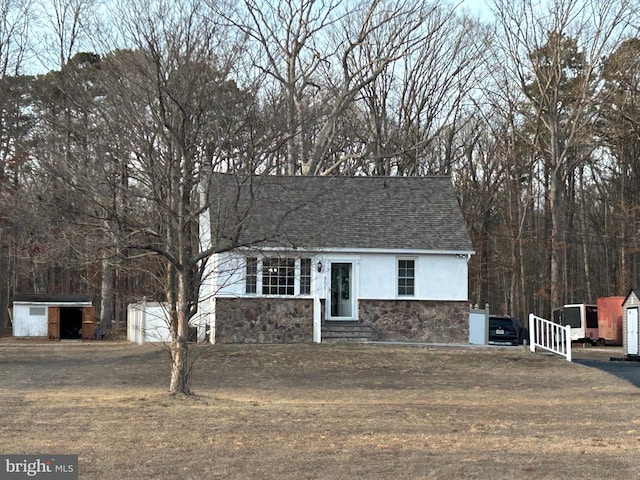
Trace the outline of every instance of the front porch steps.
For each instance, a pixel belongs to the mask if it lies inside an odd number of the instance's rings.
[[[321,335],[322,342],[336,342],[340,341],[349,342],[366,342],[376,340],[376,335],[370,325],[361,324],[356,321],[324,321],[321,326],[322,330]]]

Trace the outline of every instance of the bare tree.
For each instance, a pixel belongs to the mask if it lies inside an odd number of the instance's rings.
[[[0,187],[0,271],[5,273],[0,276],[0,325],[4,326],[8,324],[9,289],[9,241],[8,234],[7,209],[15,187],[10,185],[10,177],[7,176],[11,167],[15,167],[24,161],[26,140],[24,101],[26,92],[24,87],[27,82],[20,82],[18,78],[23,72],[27,44],[30,15],[30,2],[26,0],[0,0],[0,7],[2,14],[0,21]]]
[[[137,4],[128,10],[119,10],[119,32],[133,49],[114,51],[104,58],[102,83],[106,97],[100,108],[105,124],[124,133],[126,141],[120,161],[126,169],[126,199],[104,207],[110,230],[117,233],[120,251],[128,258],[153,255],[161,259],[165,294],[170,320],[171,344],[171,377],[169,390],[173,393],[189,393],[191,389],[191,352],[189,346],[189,322],[197,312],[200,287],[207,260],[213,253],[234,247],[233,241],[215,242],[205,250],[200,249],[198,226],[199,217],[206,207],[201,201],[201,195],[207,191],[207,173],[234,165],[251,170],[250,160],[229,164],[229,158],[242,158],[249,150],[242,135],[248,130],[237,127],[251,121],[252,96],[241,90],[229,76],[238,50],[237,45],[229,45],[224,34],[212,21],[210,11],[203,2],[196,0],[178,3],[151,0]]]
[[[286,125],[283,134],[287,147],[286,173],[319,174],[333,171],[344,160],[340,158],[327,165],[325,160],[335,138],[337,125],[365,87],[375,80],[390,64],[415,51],[424,37],[420,27],[433,7],[419,1],[407,0],[357,2],[348,0],[325,2],[317,0],[262,2],[245,0],[234,9],[218,9],[219,15],[249,38],[254,66],[262,71],[271,82],[264,82],[279,88],[285,100]],[[376,56],[370,54],[372,44],[376,49]]]
[[[370,147],[363,155],[370,156],[375,165],[374,171],[379,174],[450,174],[456,154],[456,135],[474,113],[464,105],[471,105],[470,100],[476,94],[482,82],[477,73],[481,65],[483,48],[487,41],[487,31],[483,26],[466,17],[459,17],[452,11],[436,5],[422,22],[420,48],[413,54],[405,56],[392,64],[364,88],[357,104],[366,120],[360,128],[367,128]],[[364,47],[370,60],[379,57],[379,43],[371,43]]]
[[[318,71],[321,64],[331,58],[332,52],[323,51],[320,44],[330,25],[334,24],[343,14],[339,8],[340,0],[331,1],[326,3],[315,0],[260,2],[253,0],[244,0],[230,10],[233,14],[227,13],[225,4],[219,12],[230,24],[252,40],[255,46],[253,65],[263,71],[267,78],[264,83],[265,87],[273,82],[284,98],[285,110],[285,140],[287,148],[287,160],[285,172],[291,174],[298,172],[299,163],[308,151],[304,141],[304,127],[310,121],[305,117],[308,112],[307,104],[317,91],[319,79]]]
[[[34,15],[38,20],[36,29],[31,39],[35,57],[45,69],[55,68],[62,69],[74,55],[86,45],[90,27],[89,22],[95,7],[95,2],[91,0],[33,0]]]
[[[591,131],[595,112],[595,83],[601,59],[611,47],[620,41],[630,10],[630,2],[566,0],[560,2],[538,3],[527,0],[508,1],[496,0],[495,11],[500,29],[506,68],[510,79],[526,95],[529,105],[528,120],[533,127],[532,145],[539,151],[548,173],[548,208],[551,221],[550,242],[550,284],[549,299],[552,307],[561,303],[560,283],[563,261],[563,191],[565,182],[578,166],[589,158],[589,149],[593,147]]]
[[[600,119],[598,131],[603,140],[603,147],[607,149],[615,163],[603,162],[600,168],[594,170],[594,182],[599,201],[591,203],[600,206],[595,227],[603,243],[604,254],[609,270],[618,274],[609,276],[614,291],[623,291],[636,283],[640,272],[640,257],[637,245],[637,220],[640,215],[640,118],[640,38],[629,38],[606,58],[602,72],[603,89],[600,93]]]

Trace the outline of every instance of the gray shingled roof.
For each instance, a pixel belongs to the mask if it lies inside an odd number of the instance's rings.
[[[210,198],[213,239],[219,244],[261,245],[306,248],[440,250],[468,252],[474,250],[450,178],[446,177],[363,177],[259,176],[244,178],[216,173],[212,178],[212,191]]]
[[[18,302],[27,302],[40,303],[38,302],[54,303],[58,302],[63,303],[92,303],[92,297],[87,295],[71,294],[14,294],[13,301]]]

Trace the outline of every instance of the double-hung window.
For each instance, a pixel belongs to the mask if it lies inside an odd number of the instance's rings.
[[[411,259],[398,259],[398,275],[397,279],[398,291],[398,296],[415,296],[415,260]]]
[[[301,258],[300,261],[300,295],[307,295],[311,293],[311,258]]]
[[[245,289],[246,293],[250,293],[254,294],[257,293],[258,266],[258,259],[254,257],[246,258],[246,273],[245,277],[246,287]]]

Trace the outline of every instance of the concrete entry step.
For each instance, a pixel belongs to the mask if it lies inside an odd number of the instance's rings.
[[[323,342],[339,341],[354,342],[374,341],[377,339],[375,333],[370,325],[361,324],[357,322],[345,321],[326,321],[322,323],[322,332],[321,336]]]

